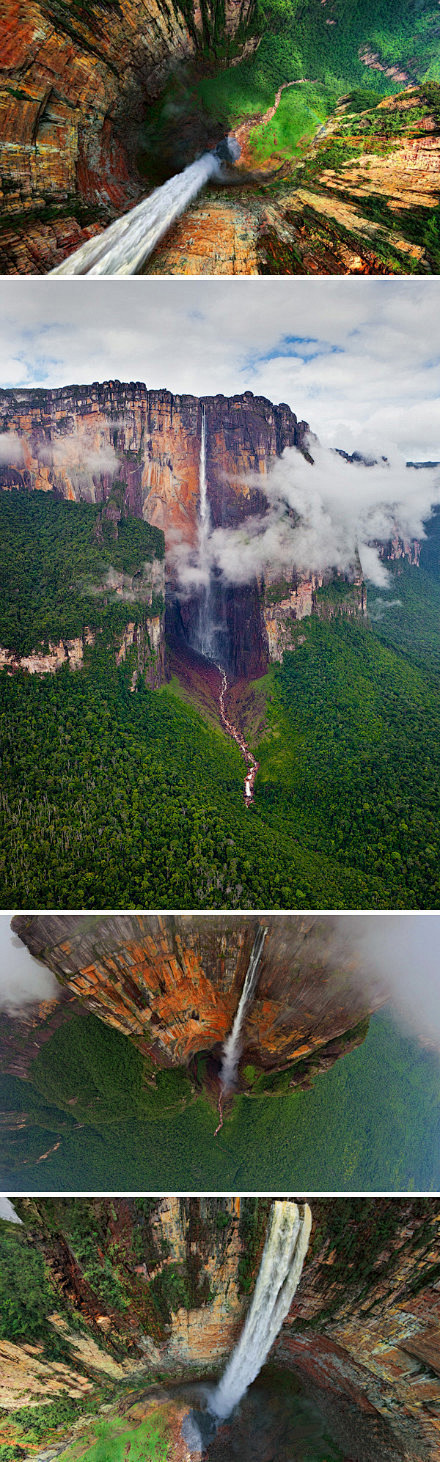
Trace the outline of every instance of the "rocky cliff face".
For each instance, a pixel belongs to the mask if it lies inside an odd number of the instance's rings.
[[[425,232],[431,215],[435,234],[435,211],[440,199],[440,139],[438,86],[409,88],[384,100],[364,114],[353,113],[349,101],[344,100],[296,161],[277,150],[262,165],[245,123],[236,131],[242,145],[243,186],[226,195],[218,190],[196,201],[161,242],[145,266],[145,274],[180,273],[184,259],[185,273],[211,275],[254,274],[378,274],[437,273],[436,246]],[[258,190],[252,180],[253,169],[258,179]],[[417,210],[418,225],[414,226],[413,209]],[[278,168],[278,178],[274,184],[274,167]]]
[[[146,1382],[159,1376],[184,1380],[217,1374],[240,1333],[260,1262],[270,1208],[270,1199],[222,1198],[84,1199],[17,1199],[16,1208],[25,1225],[17,1240],[24,1245],[23,1267],[28,1244],[43,1256],[53,1291],[53,1309],[48,1308],[47,1333],[33,1346],[2,1340],[2,1404],[11,1415],[1,1422],[5,1441],[11,1440],[14,1409],[25,1403],[58,1396],[84,1397],[86,1411],[98,1386],[129,1379],[132,1387],[121,1403],[128,1425],[136,1425],[136,1406],[173,1406],[175,1442],[169,1458],[189,1457],[176,1446],[186,1399],[169,1388],[146,1390]],[[266,1395],[287,1372],[294,1395],[299,1381],[324,1414],[345,1455],[355,1462],[425,1462],[438,1456],[440,1394],[438,1340],[440,1318],[438,1288],[439,1202],[435,1199],[351,1200],[315,1199],[310,1250],[302,1278],[289,1315],[271,1353],[271,1370],[266,1372]],[[245,1415],[220,1431],[209,1457],[268,1457],[267,1417],[259,1451],[255,1452],[256,1434]],[[66,1342],[62,1363],[52,1363],[50,1349],[53,1331]],[[276,1456],[292,1455],[280,1446]]]
[[[241,993],[256,932],[261,921],[254,917],[140,916],[15,916],[13,928],[34,955],[41,959],[88,1009],[133,1039],[154,1067],[189,1065],[200,1052],[211,1055],[213,1077],[220,1058],[222,1044],[231,1027]],[[333,921],[311,917],[270,916],[265,922],[268,928],[255,998],[246,1020],[241,1066],[242,1073],[249,1062],[269,1072],[291,1065],[293,1082],[308,1083],[311,1071],[324,1070],[366,1033],[361,1023],[373,1006],[363,993],[349,959],[335,954]]]
[[[162,0],[76,0],[73,7],[67,0],[5,0],[0,93],[0,167],[3,222],[0,238],[0,266],[3,273],[45,273],[134,204],[159,180],[139,172],[139,143],[153,103],[177,67],[227,63],[254,48],[254,0],[227,0],[219,29],[220,6]],[[439,108],[435,85],[409,88],[371,108],[365,125],[345,100],[297,160],[278,150],[275,133],[273,155],[263,162],[252,148],[252,128],[247,120],[236,128],[243,154],[234,190],[212,188],[179,219],[146,264],[147,273],[235,274],[436,272],[435,242],[410,220],[415,209],[420,226],[439,203]],[[193,116],[179,116],[165,172],[166,177],[220,138],[214,119],[200,116],[200,102]],[[374,72],[375,56],[367,53],[362,58]]]
[[[114,381],[83,387],[75,386],[46,391],[29,389],[0,392],[0,432],[20,436],[23,460],[17,463],[11,440],[11,461],[0,468],[0,487],[52,490],[65,499],[99,502],[109,500],[115,472],[124,486],[124,509],[164,530],[167,540],[176,533],[191,545],[197,541],[202,410],[206,413],[206,469],[212,526],[237,526],[249,513],[260,511],[265,507],[264,479],[271,464],[287,445],[303,448],[309,428],[284,404],[278,406],[249,392],[233,397],[200,398],[147,389],[142,383],[122,383]],[[261,476],[261,489],[246,485],[250,474]],[[108,451],[115,457],[111,472],[108,466]],[[104,467],[98,468],[101,453]]]
[[[206,423],[206,474],[211,526],[235,528],[250,515],[265,512],[265,483],[270,467],[285,448],[294,447],[307,454],[310,428],[284,403],[276,405],[249,392],[229,398],[222,396],[203,398],[148,390],[142,383],[111,382],[52,390],[0,391],[0,430],[5,458],[8,434],[11,438],[11,461],[0,465],[0,487],[54,492],[65,499],[106,503],[109,513],[115,472],[123,487],[123,511],[142,517],[164,531],[168,550],[168,628],[170,637],[192,639],[199,612],[199,597],[177,594],[173,554],[176,543],[190,550],[196,547],[199,523],[202,412]],[[216,622],[224,626],[224,657],[231,675],[253,677],[265,672],[269,659],[280,659],[291,640],[293,623],[311,613],[327,613],[315,592],[322,584],[322,576],[311,580],[293,574],[288,582],[278,582],[273,570],[265,584],[227,585],[218,578],[212,582],[213,611]],[[362,614],[366,608],[361,586],[357,598],[348,584],[346,600],[339,596],[338,611]],[[16,437],[23,449],[17,462]]]
[[[0,242],[0,266],[3,273],[45,273],[149,191],[137,168],[139,132],[151,106],[175,67],[194,59],[203,48],[210,7],[182,6],[172,0],[83,0],[34,0],[25,6],[21,0],[7,0],[2,9],[2,39],[0,107],[0,200],[4,218]],[[220,42],[224,59],[242,50],[247,37],[252,4],[244,0],[227,0]]]

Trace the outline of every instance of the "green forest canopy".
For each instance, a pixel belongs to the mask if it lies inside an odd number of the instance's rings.
[[[70,638],[81,634],[85,626],[99,627],[111,633],[122,628],[134,614],[134,602],[121,600],[106,584],[109,568],[121,571],[132,578],[136,595],[136,578],[141,579],[144,566],[164,557],[164,536],[160,530],[135,517],[119,517],[123,485],[114,482],[110,502],[116,510],[116,520],[106,515],[106,507],[58,500],[53,493],[10,491],[0,491],[0,645],[22,655],[48,644],[49,639]],[[142,613],[149,607],[142,603]]]
[[[24,1127],[2,1128],[0,1153],[4,1185],[12,1192],[83,1189],[135,1191],[241,1190],[294,1191],[439,1190],[438,1156],[440,1128],[440,1066],[438,1056],[422,1049],[415,1038],[399,1030],[390,1011],[373,1017],[364,1043],[338,1060],[329,1071],[316,1077],[311,1090],[287,1089],[292,1072],[265,1081],[266,1090],[236,1097],[231,1115],[214,1141],[218,1113],[203,1093],[196,1098],[193,1083],[184,1068],[159,1072],[156,1088],[145,1081],[149,1065],[127,1038],[91,1015],[78,1016],[54,1033],[30,1067],[29,1081],[6,1075],[0,1077],[0,1109],[29,1115]],[[37,1159],[58,1143],[44,1163]]]

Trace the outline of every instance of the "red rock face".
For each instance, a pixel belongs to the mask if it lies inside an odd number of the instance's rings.
[[[78,916],[16,916],[12,926],[26,944],[94,1014],[132,1038],[156,1066],[186,1065],[201,1051],[220,1056],[221,1046],[233,1023],[259,921],[255,918],[154,915],[97,917],[92,924]],[[354,1029],[372,1007],[361,992],[354,971],[336,964],[332,952],[332,921],[308,917],[270,916],[255,998],[246,1022],[242,1065],[251,1060],[268,1071],[301,1060],[323,1070],[363,1036]]]
[[[68,387],[52,391],[26,390],[0,391],[0,432],[18,433],[23,444],[24,464],[0,467],[0,487],[53,490],[66,499],[104,501],[109,495],[113,479],[108,471],[87,471],[84,466],[86,448],[98,452],[112,446],[118,459],[117,474],[125,483],[125,509],[163,529],[168,540],[175,531],[192,545],[196,542],[198,521],[202,404],[206,414],[206,467],[212,524],[233,526],[265,506],[264,482],[269,466],[287,445],[302,448],[309,428],[284,404],[278,406],[249,392],[228,399],[221,395],[204,399],[162,391],[148,391],[142,383],[109,382],[88,387]],[[250,474],[261,476],[261,490],[247,484]]]
[[[7,222],[0,239],[0,265],[3,273],[45,273],[115,217],[126,211],[149,189],[136,168],[139,131],[151,105],[175,67],[196,57],[201,40],[202,18],[196,7],[188,23],[170,0],[77,0],[3,0],[0,70],[0,177],[4,179],[0,199]],[[237,51],[235,36],[243,21],[243,8],[234,0],[226,0],[225,46]]]
[[[440,1205],[435,1199],[312,1199],[312,1240],[293,1305],[271,1352],[269,1368],[259,1378],[275,1410],[264,1417],[261,1439],[258,1430],[258,1395],[252,1412],[252,1391],[232,1421],[221,1427],[209,1453],[218,1462],[273,1462],[273,1458],[290,1459],[292,1441],[282,1428],[282,1388],[279,1392],[281,1432],[277,1428],[277,1381],[294,1395],[298,1380],[317,1407],[348,1462],[433,1462],[438,1459],[440,1390],[438,1340],[440,1315],[435,1266],[438,1256]],[[130,1374],[140,1393],[125,1393],[125,1406],[148,1400],[151,1377],[198,1378],[219,1373],[240,1335],[250,1298],[243,1288],[243,1265],[250,1294],[259,1268],[271,1201],[230,1196],[226,1198],[81,1199],[21,1198],[14,1200],[31,1239],[42,1251],[55,1288],[81,1314],[80,1351],[77,1331],[56,1313],[53,1320],[68,1336],[73,1361],[54,1368],[42,1345],[18,1350],[6,1340],[1,1342],[2,1374],[6,1407],[20,1404],[16,1391],[36,1393],[46,1375],[48,1390],[79,1395],[77,1359],[93,1383],[108,1370],[108,1380],[117,1381]],[[190,1303],[183,1310],[178,1293],[159,1287],[170,1265],[184,1281]],[[92,1230],[95,1237],[95,1260],[92,1273],[77,1237]],[[177,1438],[182,1418],[180,1391],[174,1395]],[[108,1285],[111,1274],[117,1279],[116,1299]],[[8,1424],[3,1415],[2,1436],[8,1442]],[[123,1363],[114,1344],[123,1339]],[[384,1235],[382,1245],[373,1244],[374,1234]],[[156,1381],[154,1391],[156,1405],[162,1398]],[[72,1233],[72,1208],[79,1213]]]
[[[116,477],[124,483],[124,509],[163,529],[169,551],[177,542],[196,547],[199,520],[202,407],[206,418],[206,473],[212,526],[235,527],[250,514],[263,511],[266,504],[264,488],[268,469],[287,446],[304,450],[308,429],[284,403],[278,406],[249,392],[229,398],[220,395],[204,399],[162,391],[148,391],[142,383],[111,382],[50,391],[22,390],[0,392],[0,432],[18,435],[23,447],[23,462],[0,466],[0,487],[52,491],[69,500],[107,501]],[[216,617],[224,623],[229,649],[229,668],[232,673],[253,676],[263,673],[268,661],[268,642],[256,583],[236,589],[216,584]],[[188,637],[199,609],[196,597],[173,607],[169,628]],[[97,468],[97,457],[110,451],[115,454],[115,472]],[[168,578],[172,588],[173,574],[168,563]],[[94,465],[87,469],[92,453]]]

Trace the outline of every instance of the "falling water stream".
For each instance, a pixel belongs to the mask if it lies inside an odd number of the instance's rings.
[[[256,987],[265,938],[269,928],[260,926],[256,934],[242,991],[231,1031],[223,1046],[222,1063],[219,1075],[220,1092],[219,1097],[219,1104],[220,1121],[214,1135],[216,1136],[223,1124],[223,1104],[224,1096],[234,1088],[242,1044],[242,1030],[245,1017]]]
[[[235,161],[241,150],[233,138],[227,138],[213,151],[208,152],[174,176],[126,214],[119,218],[99,235],[87,241],[76,251],[50,272],[55,275],[131,275],[137,273],[165,234],[211,178],[222,179],[222,163]]]
[[[201,427],[201,439],[199,469],[199,514],[197,555],[199,566],[203,570],[206,582],[201,594],[195,637],[195,647],[200,654],[215,663],[220,675],[220,687],[218,700],[221,720],[226,731],[237,743],[247,766],[247,771],[244,783],[244,796],[245,806],[249,807],[254,799],[254,784],[259,765],[250,750],[242,734],[230,720],[226,712],[226,696],[228,688],[228,679],[226,671],[216,657],[218,653],[216,646],[216,628],[213,620],[212,597],[210,574],[209,541],[211,528],[206,466],[206,409],[202,404]]]
[[[248,768],[244,783],[244,794],[245,806],[249,807],[254,799],[254,784],[259,765],[249,748],[243,736],[227,716],[225,706],[225,698],[228,687],[228,678],[222,666],[217,665],[221,678],[221,687],[219,697],[219,706],[222,723],[227,731],[236,741],[239,746]]]
[[[159,241],[211,177],[220,176],[221,163],[214,152],[209,152],[157,189],[128,213],[119,218],[98,236],[87,241],[50,273],[57,275],[129,275],[136,274],[153,251]]]
[[[288,1200],[276,1200],[273,1205],[271,1221],[251,1304],[242,1333],[217,1387],[206,1395],[208,1411],[217,1423],[224,1421],[232,1412],[259,1373],[287,1315],[300,1280],[309,1243],[312,1219],[309,1205],[305,1204],[301,1217],[297,1204]],[[202,1448],[203,1417],[193,1411],[184,1421],[182,1431],[191,1449]]]

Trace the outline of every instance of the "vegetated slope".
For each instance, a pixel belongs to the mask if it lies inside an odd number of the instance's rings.
[[[260,44],[237,65],[200,80],[195,95],[225,130],[235,128],[244,153],[235,174],[243,173],[243,187],[232,192],[214,188],[185,215],[159,246],[144,272],[261,273],[437,273],[440,254],[439,191],[438,187],[440,40],[438,15],[430,3],[371,1],[364,6],[338,0],[285,3],[281,0],[262,0],[257,12]],[[162,117],[165,130],[170,113],[170,97],[159,103],[150,145],[152,154],[157,156]]]
[[[130,666],[117,669],[103,650],[92,650],[87,670],[47,677],[4,676],[1,734],[3,766],[2,899],[3,907],[266,907],[439,907],[440,899],[438,868],[439,833],[440,715],[437,675],[412,662],[409,655],[382,644],[374,630],[337,617],[327,623],[314,617],[298,626],[296,648],[266,677],[268,728],[257,749],[260,766],[253,809],[244,808],[243,763],[237,746],[166,688],[154,693],[141,684],[130,694]]]
[[[383,95],[400,89],[406,81],[386,72],[388,68],[403,69],[411,82],[427,77],[440,81],[440,62],[438,17],[429,0],[369,0],[328,0],[324,6],[321,0],[260,0],[255,26],[261,38],[258,49],[234,66],[200,82],[200,93],[205,103],[217,109],[222,122],[235,125],[245,114],[262,111],[271,104],[280,85],[305,77],[312,83],[318,82],[328,87],[329,101],[333,104],[339,96],[355,87],[369,87]],[[381,67],[372,69],[362,58],[367,49]]]
[[[243,1189],[354,1190],[437,1189],[440,1121],[440,1072],[438,1056],[423,1050],[411,1036],[399,1032],[390,1013],[373,1017],[365,1042],[316,1079],[311,1090],[288,1090],[292,1071],[272,1077],[259,1077],[251,1094],[237,1098],[220,1134],[213,1140],[217,1117],[213,1104],[195,1091],[193,1081],[184,1069],[160,1073],[153,1087],[147,1063],[126,1038],[90,1015],[77,1018],[56,1032],[32,1064],[29,1081],[7,1076],[0,1077],[1,1108],[5,1115],[0,1148],[4,1183],[11,1191],[91,1189],[154,1190]]]
[[[244,0],[239,4],[209,0],[199,8],[190,0],[116,4],[116,0],[74,0],[34,0],[30,24],[21,13],[17,21],[15,0],[6,5],[7,46],[0,99],[4,218],[0,232],[1,265],[4,272],[44,273],[140,199],[142,193],[170,176],[246,118],[256,117],[255,152],[276,160],[299,155],[341,96],[354,88],[373,88],[379,97],[406,85],[440,79],[438,13],[431,0],[305,0]],[[220,226],[219,250],[225,267],[219,272],[232,272],[226,225],[229,212],[234,214],[239,235],[240,207],[223,190],[212,211]],[[283,95],[279,117],[258,135],[258,118],[271,107],[281,85],[306,78],[307,96],[300,87]],[[268,271],[275,262],[267,239],[251,272]],[[350,267],[341,255],[337,229],[328,242],[342,273]],[[196,250],[185,249],[175,272],[192,270]],[[207,267],[213,250],[208,217],[204,234]],[[285,241],[281,219],[276,228],[279,267]],[[290,239],[288,268],[297,273],[295,246]],[[374,250],[365,268],[382,268]],[[252,243],[245,241],[243,271]],[[48,96],[47,73],[54,83]],[[166,262],[160,248],[156,260]]]
[[[373,624],[375,633],[382,643],[402,654],[427,674],[438,674],[440,670],[440,580],[426,567],[426,556],[422,549],[422,559],[420,569],[415,569],[401,562],[392,565],[392,581],[387,591],[370,589],[368,599],[370,620]]]
[[[43,1198],[14,1199],[23,1227],[0,1222],[0,1338],[6,1340],[6,1407],[2,1413],[2,1462],[37,1454],[42,1444],[54,1451],[68,1430],[66,1459],[120,1462],[129,1455],[133,1462],[162,1462],[181,1453],[181,1421],[193,1398],[191,1382],[219,1373],[237,1338],[258,1271],[272,1202],[266,1198]],[[264,1456],[275,1441],[277,1457],[290,1458],[293,1433],[297,1462],[335,1462],[345,1456],[376,1458],[378,1429],[382,1459],[432,1456],[423,1443],[426,1433],[435,1440],[435,1412],[430,1360],[435,1357],[432,1318],[439,1267],[435,1260],[439,1221],[438,1201],[409,1199],[315,1199],[310,1243],[292,1318],[285,1322],[269,1363],[233,1421],[227,1456],[255,1458],[255,1438],[261,1434]],[[343,1366],[342,1408],[350,1384],[348,1427],[338,1425],[341,1361]],[[409,1324],[416,1354],[425,1362],[408,1375],[407,1346]],[[389,1445],[390,1394],[403,1446]],[[11,1409],[22,1392],[34,1403]],[[333,1433],[342,1442],[342,1450],[330,1440]],[[300,1363],[304,1347],[308,1375]],[[189,1389],[172,1384],[179,1378]]]
[[[438,819],[440,784],[440,725],[437,676],[427,674],[406,657],[381,644],[373,630],[339,618],[328,623],[314,618],[298,627],[296,650],[285,655],[282,666],[274,672],[268,731],[259,748],[259,799],[263,813],[269,811],[288,833],[294,827],[303,844],[328,857],[386,883],[391,895],[390,906],[438,907],[440,892],[438,877]]]
[[[125,485],[114,482],[108,502],[101,506],[59,501],[53,493],[0,491],[0,645],[21,655],[62,636],[71,637],[80,634],[88,624],[110,633],[123,629],[133,616],[136,599],[153,614],[163,610],[163,600],[150,591],[150,603],[146,607],[142,583],[145,566],[164,558],[164,540],[162,532],[139,519],[120,517]],[[111,569],[128,576],[125,591],[112,580]]]

